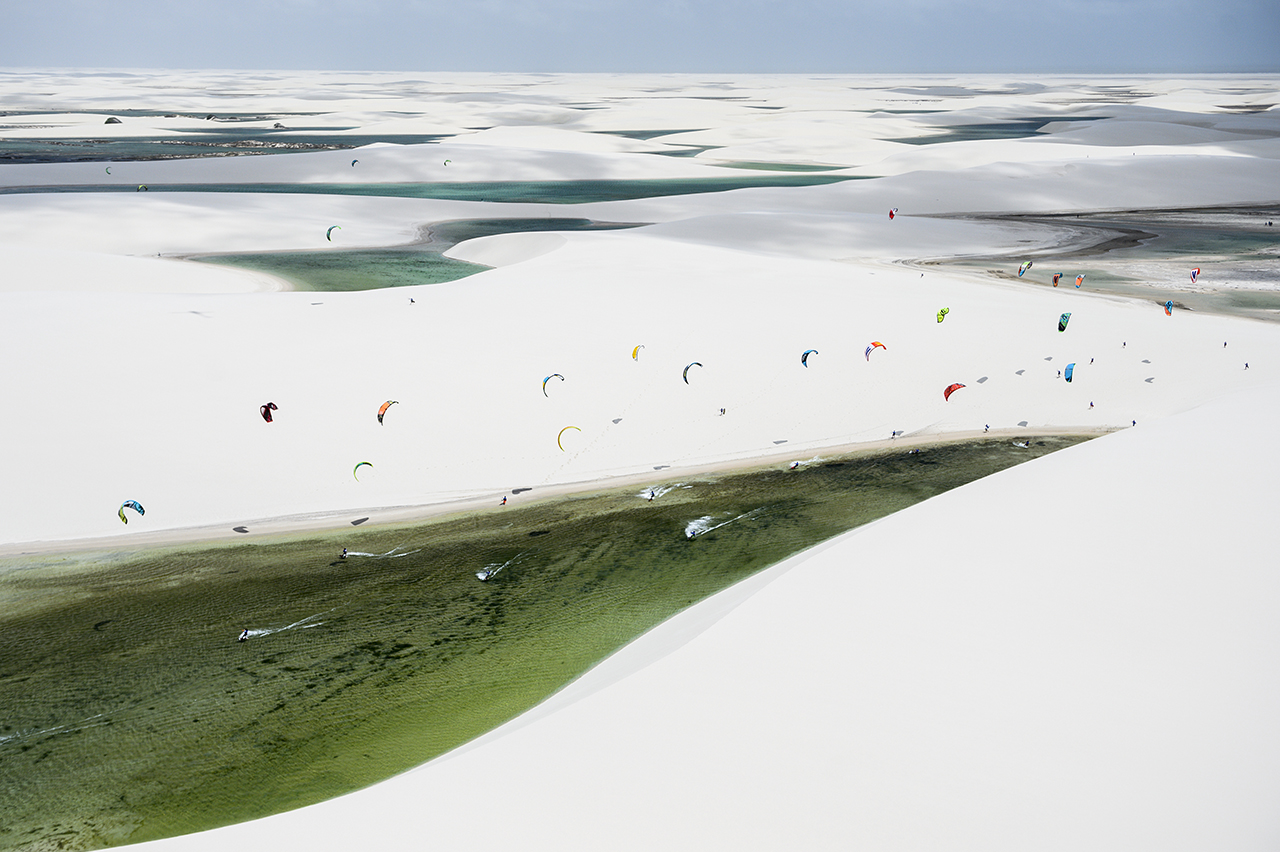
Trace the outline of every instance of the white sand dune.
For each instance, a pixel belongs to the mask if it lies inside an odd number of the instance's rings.
[[[941,848],[1274,849],[1280,744],[1275,737],[1278,587],[1265,518],[1278,457],[1268,444],[1280,389],[1280,326],[1045,285],[1047,260],[1083,238],[1080,230],[958,216],[1278,204],[1280,199],[1274,76],[1179,80],[870,78],[407,75],[176,75],[165,90],[146,79],[28,74],[5,78],[16,103],[51,111],[6,122],[0,138],[85,138],[115,104],[197,114],[214,109],[204,87],[231,93],[216,111],[307,112],[312,127],[445,136],[440,143],[179,161],[0,165],[0,187],[206,183],[446,182],[696,178],[752,174],[717,162],[825,163],[874,180],[568,205],[297,194],[125,192],[0,194],[7,446],[0,553],[236,536],[368,517],[374,524],[446,507],[496,504],[706,465],[807,460],[829,447],[974,434],[1068,431],[1118,432],[946,494],[796,557],[660,626],[545,704],[457,753],[348,797],[264,820],[148,845],[158,848],[406,846],[423,838],[450,848]],[[432,221],[502,217],[575,217],[651,225],[626,231],[510,234],[461,243],[449,255],[496,267],[459,282],[356,293],[279,292],[275,279],[156,255],[343,248],[410,243]],[[1039,261],[1026,281],[983,279],[918,262],[972,256]],[[916,145],[901,140],[1032,118],[1045,128]],[[148,511],[122,526],[115,508],[136,498]],[[157,115],[125,131],[136,139],[166,128]],[[681,145],[714,146],[695,157],[662,156]],[[380,426],[374,414],[385,399],[400,400]],[[267,400],[279,406],[270,425],[258,413]]]

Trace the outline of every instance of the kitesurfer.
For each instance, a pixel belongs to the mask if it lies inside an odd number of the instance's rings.
[[[507,503],[507,497],[504,495],[502,498],[500,505],[504,507]]]
[[[237,641],[240,642],[246,641],[249,633],[248,628],[244,628],[238,637]]]
[[[1089,408],[1092,409],[1094,408],[1094,403],[1091,401],[1089,405]]]
[[[984,425],[984,433],[990,432],[989,431],[989,424],[985,424],[987,425]]]
[[[341,559],[346,559],[348,552],[347,548],[344,547],[339,557]]]
[[[651,502],[654,500],[655,496],[655,492],[651,489],[648,496],[648,501]]]

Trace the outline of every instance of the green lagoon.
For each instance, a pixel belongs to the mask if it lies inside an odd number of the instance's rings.
[[[936,445],[813,461],[793,471],[775,468],[702,476],[540,501],[536,491],[519,494],[510,506],[401,526],[353,525],[339,531],[149,551],[46,555],[0,560],[0,850],[92,849],[196,831],[314,803],[395,775],[468,741],[535,705],[633,638],[688,606],[817,543],[959,485],[1083,440],[1044,436],[1019,449],[1007,439]]]

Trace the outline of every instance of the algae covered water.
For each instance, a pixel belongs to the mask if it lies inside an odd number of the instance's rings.
[[[538,502],[534,491],[508,506],[416,524],[134,553],[55,555],[0,562],[0,850],[99,848],[211,828],[321,801],[399,773],[478,736],[536,704],[634,637],[691,604],[816,543],[959,485],[1083,439],[1033,438],[1027,450],[998,439],[801,462],[800,466],[702,476]]]

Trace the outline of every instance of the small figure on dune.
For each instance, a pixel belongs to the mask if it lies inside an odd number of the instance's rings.
[[[341,552],[339,558],[342,559],[346,559],[348,552],[347,548],[344,547]]]
[[[507,505],[507,497],[504,495],[502,498],[500,505],[503,506]]]
[[[246,641],[249,633],[248,628],[244,628],[238,637],[237,641],[240,642]]]

